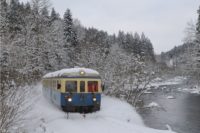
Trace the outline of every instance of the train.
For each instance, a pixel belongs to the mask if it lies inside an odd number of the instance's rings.
[[[42,91],[45,98],[61,109],[66,112],[72,112],[87,113],[92,112],[99,111],[101,106],[101,96],[103,88],[100,75],[97,71],[92,69],[86,68],[66,68],[68,69],[64,69],[57,71],[49,73],[43,76],[42,83]]]

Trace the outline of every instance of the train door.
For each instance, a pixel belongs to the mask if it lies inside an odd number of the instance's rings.
[[[88,95],[84,92],[86,92],[85,88],[86,89],[85,85],[85,81],[80,81],[80,90],[79,97],[79,101],[81,105],[85,105],[87,100]]]

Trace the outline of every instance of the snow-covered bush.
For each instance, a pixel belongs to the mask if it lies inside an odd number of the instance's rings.
[[[31,103],[29,103],[28,98],[30,97],[28,97],[31,92],[31,91],[30,87],[22,87],[17,84],[13,81],[14,75],[11,70],[7,69],[7,67],[3,67],[2,65],[0,72],[0,133],[6,133],[12,131],[14,126],[15,127],[19,126],[24,119],[24,116],[27,111],[29,111],[29,110]]]
[[[28,103],[27,99],[28,95],[29,87],[17,87],[15,83],[12,81],[6,81],[1,79],[0,88],[1,86],[0,93],[0,131],[1,133],[5,133],[9,132],[14,129],[12,128],[15,127],[20,126],[21,122],[24,120],[24,116],[29,109],[30,107],[30,103]]]

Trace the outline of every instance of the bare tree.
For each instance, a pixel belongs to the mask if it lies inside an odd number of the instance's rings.
[[[130,86],[131,86],[129,90],[128,89],[126,96],[127,94],[126,100],[131,104],[136,107],[138,103],[138,102],[143,94],[148,90],[149,86],[150,83],[154,76],[154,72],[148,71],[146,69],[143,64],[142,66],[141,63],[138,67],[140,68],[136,68],[136,71],[133,71],[131,75],[131,77],[129,81]]]
[[[28,89],[24,87],[16,87],[18,86],[14,83],[15,82],[7,79],[8,75],[4,73],[3,74],[1,70],[0,95],[0,133],[6,133],[11,131],[14,127],[18,127],[24,119],[25,112],[26,113],[29,109],[30,105],[28,104],[27,103],[27,98],[29,90],[30,89]]]
[[[186,66],[184,68],[186,72],[190,77],[188,82],[191,84],[191,82],[193,82],[192,85],[196,84],[199,85],[200,79],[200,36],[196,29],[197,29],[193,21],[189,22],[185,30],[186,35],[184,39],[184,42],[187,43],[187,50],[185,54],[184,52],[184,56],[182,55],[185,58],[186,62],[186,63],[182,65]]]
[[[187,43],[191,43],[194,42],[195,38],[196,40],[196,27],[193,21],[191,21],[187,23],[187,26],[184,31],[185,32],[185,36],[183,40],[183,41]]]

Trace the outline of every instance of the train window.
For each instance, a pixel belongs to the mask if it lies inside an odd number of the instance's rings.
[[[85,92],[85,81],[80,81],[80,92]]]
[[[51,83],[49,79],[48,84],[50,89],[51,87]]]
[[[65,85],[66,92],[77,92],[77,81],[66,81],[66,87]]]
[[[51,79],[50,82],[50,88],[53,89],[52,84],[53,86],[53,83]]]
[[[98,92],[98,81],[88,81],[88,92]]]
[[[52,88],[55,89],[56,88],[55,85],[55,81],[53,80],[52,84]]]
[[[50,88],[50,81],[48,79],[48,88]]]
[[[56,89],[57,85],[57,81],[54,81],[54,89]]]
[[[61,89],[61,84],[58,80],[57,83],[57,89]]]
[[[50,88],[49,84],[49,80],[47,80],[47,87]]]

